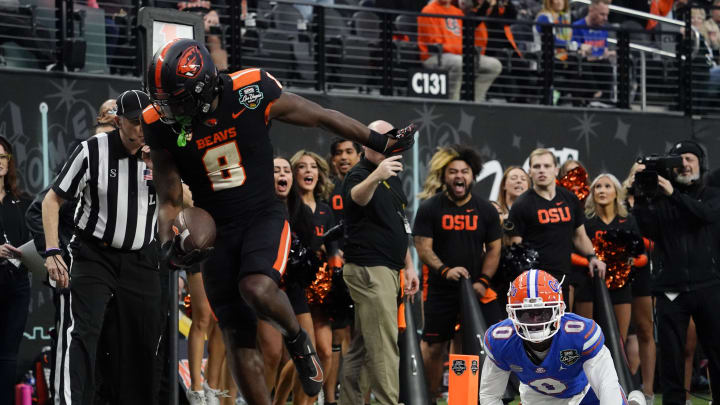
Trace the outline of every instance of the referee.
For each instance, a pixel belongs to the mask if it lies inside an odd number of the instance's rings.
[[[95,368],[98,339],[103,326],[112,328],[117,334],[113,349],[113,384],[112,404],[154,403],[157,385],[153,372],[160,331],[161,318],[160,287],[157,250],[153,242],[156,222],[156,197],[151,168],[145,160],[144,138],[139,120],[142,110],[149,105],[149,97],[141,91],[132,90],[122,93],[117,100],[116,130],[99,134],[81,143],[66,163],[43,201],[42,212],[45,237],[45,263],[52,283],[57,288],[69,288],[69,295],[60,298],[62,332],[58,334],[55,380],[56,405],[88,405],[93,402]],[[58,242],[58,211],[63,201],[79,198],[75,219],[75,233],[70,244],[72,267],[68,270],[62,257]],[[110,299],[115,300],[112,314],[108,312],[108,324],[103,325]]]

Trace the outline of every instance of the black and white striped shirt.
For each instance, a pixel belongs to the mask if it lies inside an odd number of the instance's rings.
[[[61,197],[68,200],[79,198],[75,216],[75,224],[78,232],[85,237],[91,237],[102,241],[113,248],[129,250],[138,250],[148,245],[154,239],[157,216],[156,192],[152,181],[152,172],[140,157],[129,154],[122,143],[119,132],[116,130],[109,133],[101,133],[81,143],[74,151],[53,184],[52,189]]]

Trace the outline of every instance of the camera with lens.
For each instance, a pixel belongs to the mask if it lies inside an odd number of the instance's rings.
[[[654,199],[659,193],[658,175],[668,179],[672,179],[672,169],[682,167],[683,163],[682,157],[678,155],[668,155],[664,156],[654,155],[647,156],[638,158],[637,163],[641,164],[645,166],[644,170],[635,174],[635,178],[632,190],[635,198]]]

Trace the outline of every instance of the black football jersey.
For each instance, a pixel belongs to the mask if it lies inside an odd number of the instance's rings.
[[[203,117],[203,121],[193,124],[192,132],[184,137],[185,145],[171,126],[162,123],[156,110],[150,106],[143,111],[143,127],[146,143],[153,149],[164,149],[170,152],[182,178],[192,192],[194,204],[210,213],[216,222],[254,212],[275,201],[273,170],[273,150],[269,136],[270,127],[269,114],[272,103],[281,95],[282,87],[276,79],[262,69],[252,68],[228,74],[220,74],[220,96],[218,108]]]

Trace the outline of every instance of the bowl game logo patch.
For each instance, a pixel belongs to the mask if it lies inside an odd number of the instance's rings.
[[[243,88],[238,91],[239,95],[239,102],[244,106],[249,109],[256,109],[260,104],[264,96],[260,90],[258,85],[251,85]]]
[[[577,361],[580,357],[577,350],[573,349],[568,349],[566,350],[562,350],[560,353],[560,362],[565,365],[567,366],[571,366],[573,364],[577,362]]]
[[[465,361],[460,359],[456,359],[458,360],[453,360],[452,369],[454,373],[458,376],[460,376],[465,372],[466,368]]]

